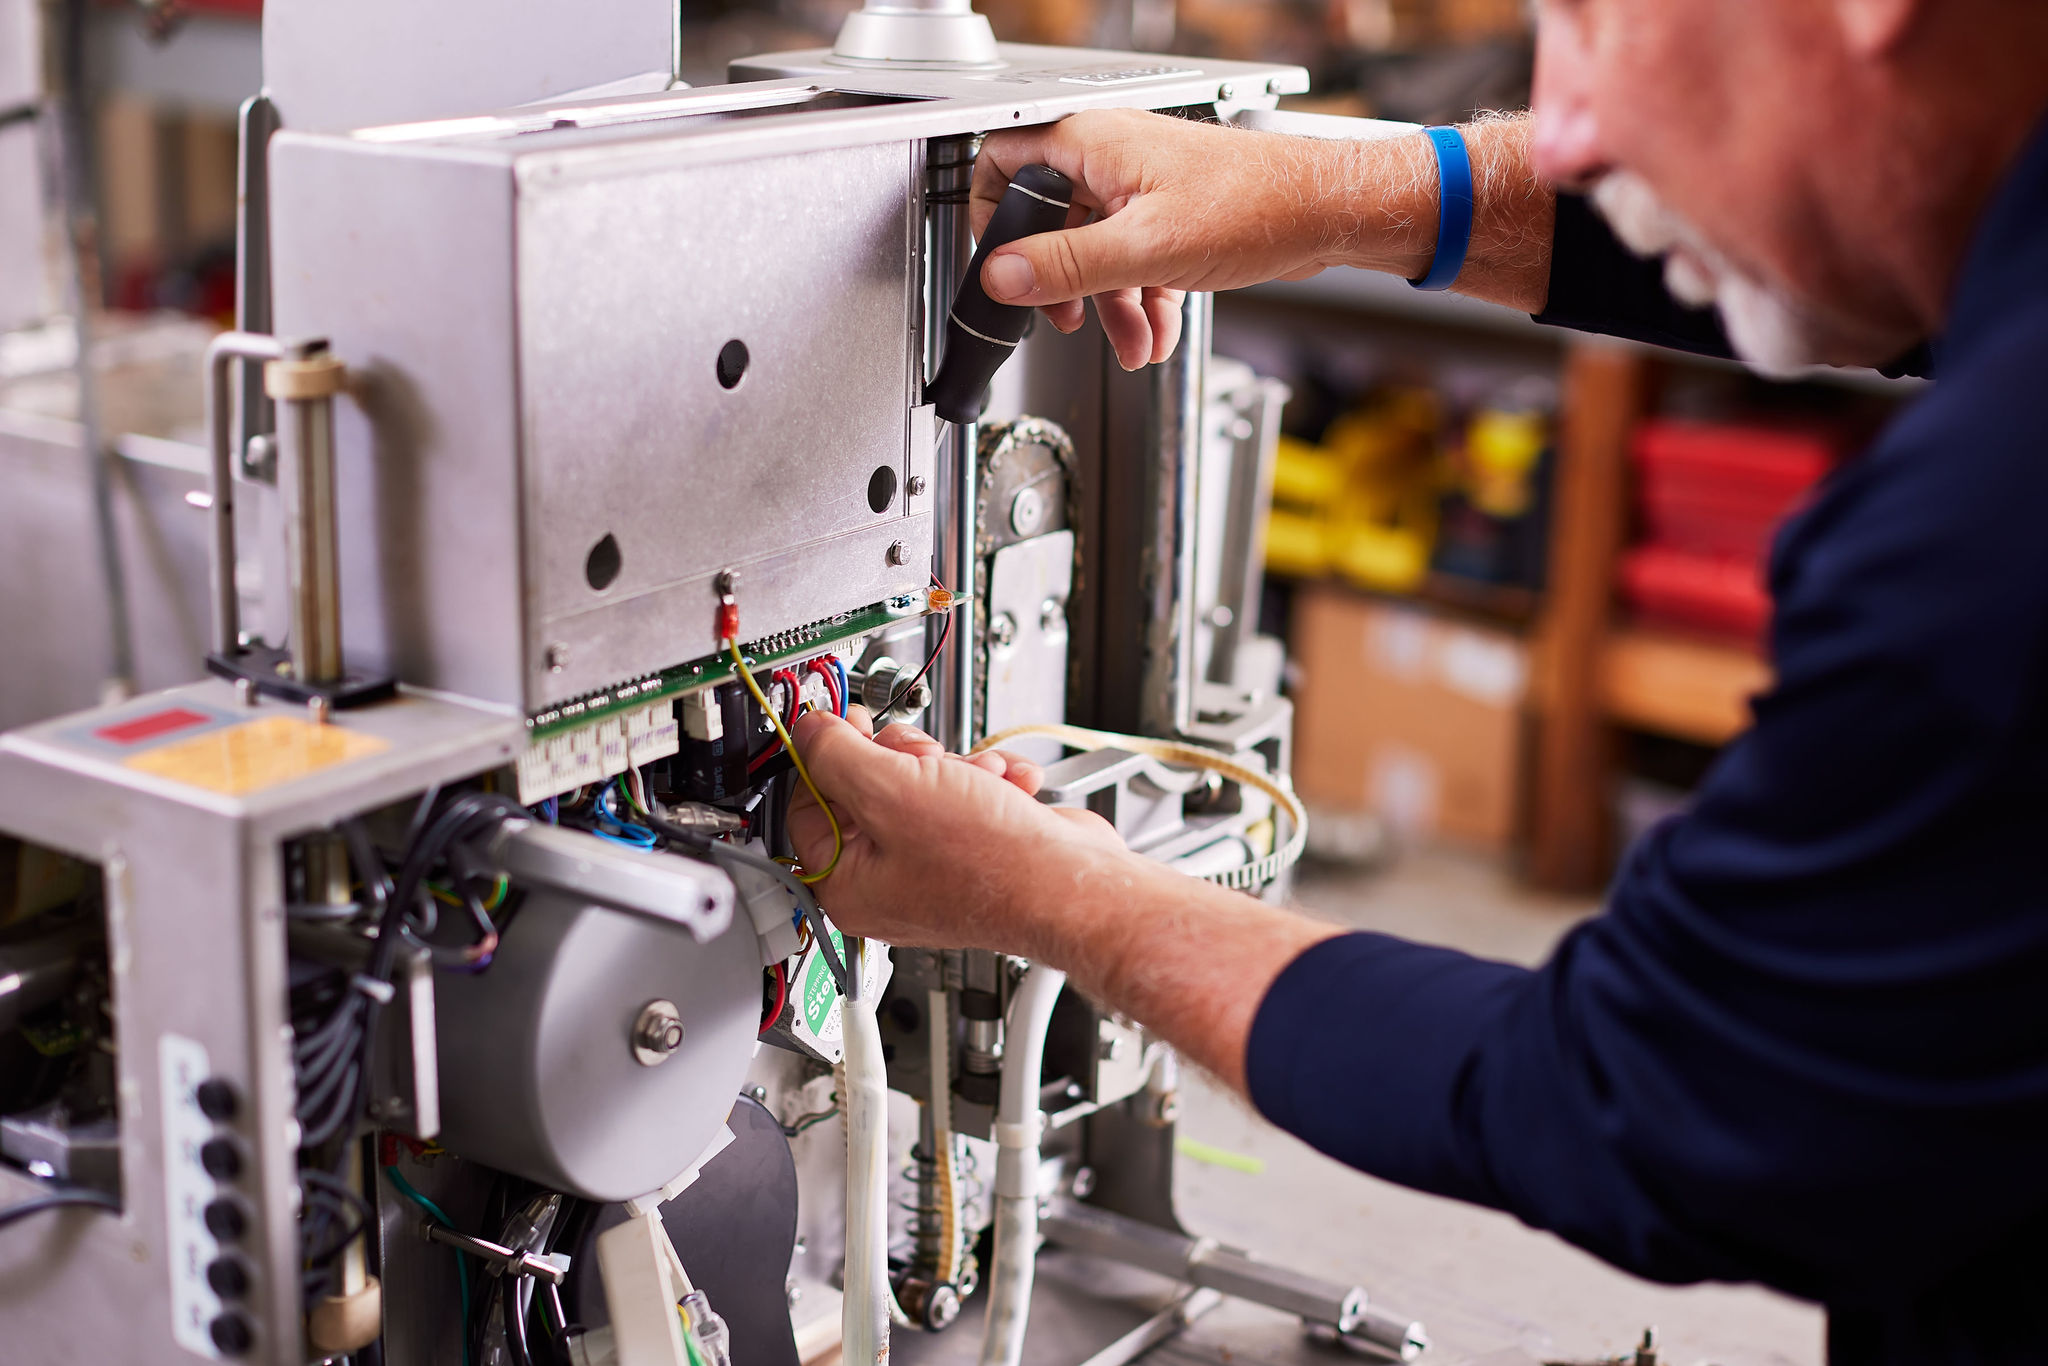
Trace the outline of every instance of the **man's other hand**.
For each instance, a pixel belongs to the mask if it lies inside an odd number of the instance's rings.
[[[1038,946],[1035,891],[1055,880],[1082,877],[1103,858],[1128,859],[1114,831],[1094,813],[1045,807],[1034,799],[1043,775],[1037,763],[998,751],[967,757],[947,754],[935,739],[908,724],[891,725],[876,736],[864,710],[852,707],[846,720],[815,710],[800,717],[793,734],[800,754],[840,823],[844,843],[837,866],[817,888],[821,902],[841,929],[896,944],[924,947],[988,947],[1028,953]],[[789,808],[790,837],[805,869],[824,869],[833,854],[830,825],[809,792],[800,787]]]
[[[1335,262],[1345,244],[1332,230],[1331,197],[1342,185],[1343,145],[1227,128],[1135,110],[1086,111],[1049,126],[994,133],[987,137],[973,173],[970,209],[974,233],[981,235],[1016,170],[1031,164],[1048,165],[1072,179],[1077,196],[1067,230],[1022,239],[991,255],[983,268],[982,286],[998,302],[1040,306],[1056,329],[1072,333],[1084,323],[1083,298],[1093,297],[1106,334],[1125,370],[1165,360],[1178,342],[1184,292],[1233,288],[1279,278],[1304,278]]]

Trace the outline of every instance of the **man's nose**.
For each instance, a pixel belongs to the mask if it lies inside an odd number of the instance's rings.
[[[1590,66],[1576,19],[1548,16],[1539,27],[1532,102],[1534,115],[1533,168],[1542,179],[1563,187],[1588,186],[1609,169],[1590,95]]]

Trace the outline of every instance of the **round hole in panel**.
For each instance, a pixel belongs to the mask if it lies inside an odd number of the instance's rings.
[[[734,339],[724,344],[717,357],[716,372],[719,383],[728,390],[735,388],[744,376],[750,360],[748,349],[742,340]]]
[[[886,513],[895,501],[898,484],[897,472],[893,466],[883,465],[876,468],[870,478],[867,491],[868,504],[876,514]]]
[[[618,543],[612,534],[607,533],[591,549],[586,560],[586,579],[592,589],[601,592],[610,587],[617,579],[622,567],[622,556]]]

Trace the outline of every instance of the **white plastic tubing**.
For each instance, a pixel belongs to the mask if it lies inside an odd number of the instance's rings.
[[[874,1001],[863,999],[842,1002],[845,1039],[843,1101],[847,1132],[846,1237],[842,1319],[843,1366],[886,1366],[889,1359],[891,1295],[887,1263],[887,1201],[888,1109],[885,1061]]]
[[[1022,1353],[1034,1277],[1038,1219],[1036,1186],[1043,1119],[1039,1104],[1044,1047],[1053,1009],[1065,982],[1065,974],[1038,964],[1029,967],[1013,993],[1008,1013],[995,1135],[998,1151],[996,1175],[993,1265],[990,1275],[988,1316],[979,1358],[980,1366],[1018,1366]]]

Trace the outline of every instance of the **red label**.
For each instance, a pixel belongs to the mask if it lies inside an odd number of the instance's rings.
[[[177,731],[212,722],[215,718],[210,715],[183,708],[169,708],[96,730],[97,737],[115,744],[128,746]]]

